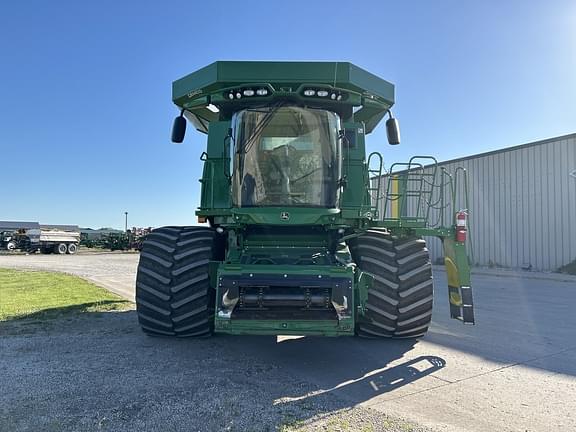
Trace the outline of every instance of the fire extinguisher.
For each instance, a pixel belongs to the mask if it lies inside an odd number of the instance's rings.
[[[468,214],[466,210],[461,210],[456,213],[456,242],[465,242],[467,235],[467,222]]]

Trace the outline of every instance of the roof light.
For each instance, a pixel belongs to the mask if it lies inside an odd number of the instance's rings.
[[[303,94],[305,95],[303,96],[314,96],[316,93],[316,91],[312,89],[306,89]]]
[[[335,94],[337,93],[332,93],[330,97],[332,100],[336,100],[337,95]]]
[[[325,90],[320,90],[317,92],[317,96],[322,97],[327,97],[329,94],[329,92]]]
[[[228,94],[228,98],[230,99],[234,99],[234,96],[233,92],[231,92]]]
[[[207,109],[214,113],[218,113],[220,111],[218,107],[212,104],[210,104],[206,106]]]
[[[242,96],[240,92],[238,91],[235,96],[236,96],[237,99],[240,99]]]
[[[249,96],[254,96],[255,93],[254,90],[250,89],[247,89],[243,90],[243,95],[246,96],[251,97]]]
[[[336,99],[339,101],[342,100],[343,96],[340,94],[339,94]]]
[[[256,90],[256,94],[259,96],[266,96],[268,93],[268,89],[264,88],[261,88]]]

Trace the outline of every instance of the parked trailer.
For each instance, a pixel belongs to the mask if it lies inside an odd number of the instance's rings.
[[[74,254],[77,252],[80,239],[80,231],[71,231],[56,229],[41,229],[39,235],[38,250],[42,253]]]
[[[78,226],[74,225],[41,225],[36,222],[16,222],[0,221],[0,249],[11,251],[18,250],[33,253],[39,251],[43,253],[74,254],[77,252],[80,241],[80,231]]]

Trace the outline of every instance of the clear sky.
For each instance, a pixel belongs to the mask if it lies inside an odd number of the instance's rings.
[[[172,120],[178,112],[171,102],[171,82],[216,60],[348,60],[396,84],[395,114],[400,120],[403,142],[397,147],[387,146],[383,127],[368,136],[371,150],[383,151],[387,166],[415,154],[430,154],[444,160],[565,134],[576,132],[576,2],[570,0],[492,1],[313,1],[93,1],[52,1],[3,2],[0,14],[0,220],[26,220],[96,227],[104,226],[123,227],[125,210],[129,212],[129,225],[150,226],[194,223],[199,198],[200,157],[205,145],[205,136],[190,129],[183,145],[173,145],[168,141]]]

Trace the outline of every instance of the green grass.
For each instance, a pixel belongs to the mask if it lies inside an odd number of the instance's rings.
[[[0,321],[5,321],[24,318],[43,319],[57,318],[64,315],[87,312],[99,312],[130,309],[132,304],[124,299],[78,277],[57,273],[0,269]]]
[[[576,259],[570,263],[563,266],[558,269],[558,272],[563,273],[574,275],[576,275]]]

